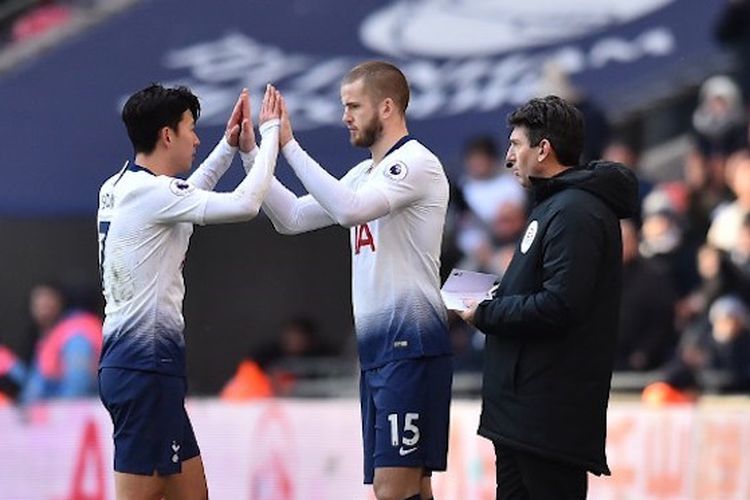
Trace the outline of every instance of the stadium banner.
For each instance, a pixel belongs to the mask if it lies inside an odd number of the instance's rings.
[[[351,400],[272,400],[233,405],[213,399],[189,400],[188,407],[202,453],[212,498],[260,500],[374,500],[370,488],[363,486],[358,402]],[[608,479],[591,476],[589,497],[599,500],[644,499],[750,499],[750,404],[720,404],[650,409],[635,403],[614,403],[610,405],[607,454],[614,475]],[[94,400],[46,405],[22,410],[15,408],[0,408],[0,497],[4,500],[100,500],[113,499],[111,421],[99,402]],[[494,453],[490,442],[476,435],[479,411],[478,401],[454,401],[452,408],[448,472],[433,475],[436,498],[471,500],[490,500],[494,498]]]
[[[611,112],[624,113],[706,76],[721,58],[712,30],[725,1],[665,0],[602,1],[598,0],[501,2],[482,0],[361,0],[344,4],[337,0],[306,2],[271,2],[254,0],[152,0],[141,2],[0,77],[3,182],[0,186],[0,215],[45,216],[91,215],[95,212],[98,186],[132,156],[129,143],[118,115],[126,96],[154,81],[191,86],[202,100],[202,115],[197,128],[203,142],[198,157],[204,157],[219,138],[241,87],[250,88],[256,113],[265,83],[272,82],[285,94],[299,141],[321,164],[339,177],[367,154],[349,146],[341,120],[339,81],[349,67],[368,58],[388,59],[402,67],[411,82],[410,132],[431,148],[450,167],[468,136],[479,133],[506,136],[505,115],[539,90],[540,77],[548,60],[572,75],[573,83]],[[229,189],[239,181],[242,169],[232,169],[219,189]],[[279,168],[281,181],[301,190],[288,168]]]

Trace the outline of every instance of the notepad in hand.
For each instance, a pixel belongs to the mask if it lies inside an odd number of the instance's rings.
[[[494,285],[499,279],[496,275],[458,269],[453,269],[442,287],[441,292],[446,308],[450,310],[462,311],[467,309],[465,301],[474,301],[478,302],[492,297],[491,292]]]

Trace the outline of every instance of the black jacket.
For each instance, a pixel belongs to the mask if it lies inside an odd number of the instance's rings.
[[[493,299],[482,302],[476,310],[475,325],[486,334],[482,411],[479,434],[504,445],[582,466],[596,474],[609,474],[605,455],[606,414],[617,335],[621,281],[622,255],[619,219],[632,216],[637,211],[638,185],[634,174],[621,164],[594,162],[584,167],[569,169],[549,179],[532,179],[532,193],[536,205],[530,214],[527,229]]]

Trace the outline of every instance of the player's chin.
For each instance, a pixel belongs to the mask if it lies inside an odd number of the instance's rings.
[[[353,146],[364,148],[368,148],[372,146],[374,142],[370,138],[357,135],[350,137],[350,141]]]

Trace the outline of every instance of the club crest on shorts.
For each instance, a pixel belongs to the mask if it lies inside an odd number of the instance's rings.
[[[533,242],[536,236],[538,229],[538,220],[533,220],[529,225],[523,238],[521,244],[521,253],[526,254]]]
[[[403,180],[406,176],[408,172],[407,166],[402,162],[398,161],[385,169],[384,173],[387,177],[396,181]]]
[[[179,461],[179,457],[178,453],[181,447],[176,441],[172,441],[171,450],[172,448],[173,454],[171,458],[171,459],[173,463],[177,463]]]
[[[186,181],[179,179],[173,179],[170,184],[170,189],[175,195],[180,196],[184,196],[194,191],[195,187]]]

